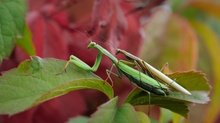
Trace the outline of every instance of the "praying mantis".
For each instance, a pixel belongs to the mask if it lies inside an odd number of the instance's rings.
[[[191,93],[180,85],[173,80],[171,79],[160,71],[156,69],[146,62],[139,58],[131,54],[124,50],[118,49],[116,50],[116,54],[122,53],[123,54],[127,57],[126,58],[132,61],[133,61],[138,68],[144,73],[156,79],[157,80],[161,81],[167,84],[176,90],[181,92],[185,94],[191,95]]]
[[[81,60],[75,56],[73,55],[70,56],[70,60],[66,63],[64,70],[65,70],[70,62],[74,63],[77,66],[82,69],[93,72],[97,71],[98,68],[100,64],[102,57],[103,54],[107,56],[113,63],[113,64],[116,68],[118,72],[118,75],[121,79],[123,75],[127,77],[131,82],[133,84],[142,90],[149,93],[149,92],[157,95],[161,95],[164,96],[169,95],[170,91],[168,86],[165,84],[171,85],[171,87],[173,87],[177,90],[186,94],[187,94],[191,95],[191,93],[189,92],[181,86],[176,83],[173,80],[170,84],[170,82],[160,83],[156,80],[150,76],[133,68],[130,66],[129,66],[128,62],[121,60],[119,60],[110,53],[105,49],[99,45],[94,42],[90,42],[90,43],[88,46],[88,48],[94,48],[98,50],[99,52],[96,58],[96,60],[93,66],[91,67]],[[156,76],[165,81],[167,81],[167,80],[162,78],[164,77],[162,74],[162,77],[154,72],[153,72],[155,68],[153,69],[151,68],[152,66],[148,68],[144,68],[146,64],[142,60],[135,56],[131,55],[126,52],[121,52],[123,50],[119,50],[116,52],[120,53],[119,52],[123,53],[124,55],[137,62],[140,62],[140,65],[139,63],[135,64],[140,67],[143,67],[143,70],[146,69],[151,69],[150,72],[157,75],[154,76]],[[177,86],[172,86],[174,85],[179,85]]]

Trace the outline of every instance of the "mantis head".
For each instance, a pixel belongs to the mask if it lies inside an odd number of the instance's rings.
[[[116,55],[120,53],[121,53],[121,49],[117,49],[116,51]]]
[[[98,45],[94,42],[90,42],[90,44],[86,47],[88,48],[92,48],[96,46],[94,45]]]

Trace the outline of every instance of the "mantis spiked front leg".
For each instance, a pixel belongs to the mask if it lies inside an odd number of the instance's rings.
[[[167,85],[163,84],[159,84],[156,80],[149,76],[131,67],[123,62],[124,61],[119,60],[110,53],[105,49],[99,45],[94,42],[90,42],[90,43],[88,46],[88,48],[94,48],[98,50],[99,52],[99,53],[93,66],[94,67],[91,67],[85,63],[83,61],[72,55],[71,54],[70,59],[67,64],[70,62],[74,63],[77,66],[82,69],[87,70],[93,72],[95,72],[98,68],[102,58],[103,53],[105,55],[112,61],[118,72],[118,75],[121,79],[122,75],[125,75],[132,83],[133,84],[144,91],[153,93],[157,95],[162,95],[164,96],[169,94],[169,89]]]
[[[125,55],[128,59],[135,63],[138,68],[141,69],[142,72],[156,79],[157,80],[158,80],[167,84],[172,87],[172,88],[185,94],[191,95],[191,93],[180,85],[158,70],[153,67],[149,64],[141,59],[123,50],[119,49],[116,52],[116,54],[121,53]]]

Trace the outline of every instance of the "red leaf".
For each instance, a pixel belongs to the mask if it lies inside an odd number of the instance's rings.
[[[43,56],[46,57],[53,57],[63,59],[67,59],[65,58],[69,57],[69,53],[67,51],[67,44],[66,44],[62,34],[62,30],[57,23],[56,23],[52,20],[48,21],[47,20],[45,27],[45,42],[43,46]]]
[[[5,116],[7,115],[1,116],[0,115],[0,120],[1,118],[4,123],[14,123],[18,122],[27,123],[34,123],[32,121],[33,113],[34,109],[30,109],[32,110],[28,110],[24,112],[22,112],[16,115],[10,116]]]
[[[33,115],[33,122],[38,123],[60,123],[67,122],[67,120],[71,117],[77,116],[79,114],[83,114],[86,110],[86,106],[84,100],[79,92],[72,92],[65,95],[46,102],[38,106]]]

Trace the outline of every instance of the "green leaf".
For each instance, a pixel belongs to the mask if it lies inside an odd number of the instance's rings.
[[[21,37],[21,35],[23,35],[25,20],[26,2],[25,0],[2,0],[0,6],[0,46],[0,65],[3,59],[4,58],[8,58],[12,51],[14,47],[15,41],[17,37]]]
[[[172,112],[169,110],[162,108],[160,108],[161,114],[159,120],[160,118],[159,122],[160,120],[160,123],[167,123],[171,121],[172,119]]]
[[[140,121],[140,123],[150,123],[150,119],[149,118],[145,113],[141,112],[136,112],[138,117]]]
[[[22,38],[17,38],[16,44],[22,48],[27,54],[31,56],[32,55],[36,55],[34,46],[32,42],[31,35],[31,33],[27,25],[25,25],[24,34]]]
[[[153,123],[160,123],[160,122],[152,118],[150,118],[150,122]]]
[[[199,73],[201,72],[197,72],[189,71],[191,72],[175,73],[168,76],[172,79],[175,79],[177,83],[184,87],[191,92],[192,95],[187,95],[180,92],[177,92],[173,90],[169,95],[165,96],[160,96],[152,94],[150,95],[147,93],[137,88],[132,91],[129,95],[125,101],[125,103],[129,103],[133,105],[147,105],[152,104],[150,105],[155,105],[168,109],[181,115],[187,118],[187,114],[189,110],[188,108],[188,104],[190,103],[194,103],[203,104],[208,102],[209,101],[208,92],[210,88],[208,84],[207,85],[207,80],[204,76],[204,74]],[[149,102],[149,98],[150,96],[150,100]]]
[[[113,120],[117,110],[118,98],[116,97],[106,103],[100,106],[96,112],[92,115],[88,122],[89,123],[96,123],[100,122],[100,123],[104,122],[107,123],[111,123]]]
[[[187,90],[192,91],[203,91],[207,92],[210,91],[210,87],[211,88],[206,77],[204,73],[197,71],[187,71],[183,72],[178,72],[171,74],[168,75],[169,77],[177,82],[182,86],[186,88]]]
[[[172,122],[176,123],[183,122],[185,121],[183,120],[187,121],[185,120],[187,119],[182,119],[184,118],[180,115],[175,113],[172,113],[173,119],[172,117]]]
[[[89,118],[84,116],[77,116],[77,117],[69,119],[67,123],[87,123]]]
[[[115,98],[100,106],[98,109],[92,116],[89,120],[88,123],[139,123],[141,121],[146,123],[149,119],[145,118],[148,116],[145,116],[142,114],[136,112],[133,107],[129,104],[125,104],[119,107],[117,106],[118,104],[118,97],[115,97]]]
[[[3,73],[3,76],[0,77],[0,114],[14,114],[25,110],[41,103],[45,101],[67,93],[74,90],[89,88],[98,90],[106,94],[109,98],[113,98],[113,91],[110,85],[93,74],[91,72],[85,71],[77,67],[73,64],[70,64],[67,68],[67,72],[57,75],[56,74],[63,70],[66,62],[61,60],[53,59],[42,59],[36,56],[32,56],[32,60],[28,60],[21,63],[17,68]]]
[[[151,104],[152,105],[156,105],[161,107],[166,108],[172,111],[180,114],[184,116],[188,116],[186,115],[188,111],[187,107],[184,102],[179,101],[174,99],[171,99],[167,97],[159,96],[151,94],[150,96],[150,100],[149,102],[149,97],[148,93],[145,92],[137,88],[131,92],[127,98],[125,102],[125,103],[129,103],[133,105],[147,105]]]
[[[137,114],[132,106],[133,105],[131,105],[127,103],[118,108],[115,116],[114,119],[113,123],[139,123],[140,119],[139,121]]]

